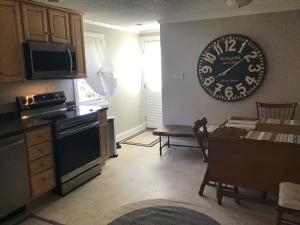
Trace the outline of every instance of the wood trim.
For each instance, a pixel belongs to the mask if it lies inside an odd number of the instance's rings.
[[[36,41],[49,42],[49,33],[48,28],[47,13],[47,9],[46,7],[34,4],[22,3],[24,2],[21,3],[22,13],[23,25],[24,35],[24,39],[28,41]],[[30,31],[30,24],[28,16],[28,11],[30,10],[42,13],[42,29],[43,29],[40,34],[31,34]]]
[[[297,105],[297,102],[289,103],[281,103],[283,104],[275,103],[277,104],[272,103],[268,103],[256,102],[256,104],[257,114],[258,118],[270,118],[285,119],[289,119],[293,120],[294,118],[295,113]]]
[[[14,47],[16,47],[15,51],[16,51],[14,56],[17,56],[16,61],[5,61],[4,65],[1,65],[1,59],[0,62],[0,83],[4,83],[17,82],[24,81],[26,80],[25,73],[24,57],[22,44],[23,40],[22,30],[21,19],[21,11],[18,2],[9,0],[5,0],[0,2],[0,5],[6,7],[12,7],[14,11],[14,16],[15,16],[14,20],[9,23],[14,25],[15,26],[9,28],[13,32],[14,30],[15,34],[16,42]],[[16,71],[12,72],[13,71],[6,72],[6,68],[10,66],[15,66],[16,64],[20,67],[19,68],[17,72]],[[6,32],[6,29],[2,30],[1,32]],[[6,50],[4,46],[4,51]],[[1,58],[3,56],[1,55],[0,55]],[[11,49],[8,50],[12,51]]]
[[[53,168],[50,169],[45,171],[37,175],[33,176],[30,178],[31,190],[32,197],[33,199],[38,197],[46,193],[50,190],[54,188],[56,184],[55,183],[55,173]]]
[[[27,151],[28,161],[32,161],[37,160],[46,156],[53,153],[53,148],[51,140],[49,141],[35,145],[36,146],[27,147]]]
[[[45,7],[54,9],[58,10],[62,10],[67,12],[72,13],[83,15],[85,13],[78,11],[77,11],[70,9],[62,7],[60,7],[52,5],[46,3],[33,0],[18,0],[16,1],[27,3],[33,4]]]
[[[35,128],[25,133],[27,157],[28,169],[29,179],[31,191],[31,200],[35,199],[40,196],[46,193],[52,189],[56,186],[55,177],[55,169],[54,162],[52,141],[51,128],[50,126],[45,126],[41,128]],[[48,139],[46,142],[39,143],[45,140]]]
[[[45,171],[51,168],[53,168],[54,165],[52,152],[51,150],[51,154],[47,155],[46,156],[39,159],[33,161],[29,163],[29,168],[30,176],[33,176]]]
[[[68,12],[61,10],[54,9],[52,8],[48,8],[49,27],[50,34],[50,38],[51,42],[58,43],[62,43],[67,44],[71,43],[70,36],[70,29],[69,16]],[[55,17],[56,16],[64,17],[64,28],[66,33],[64,34],[67,36],[63,37],[59,37],[56,30]]]
[[[51,128],[49,127],[44,127],[42,128],[35,129],[33,130],[28,132],[27,131],[25,135],[26,139],[26,144],[28,147],[32,146],[48,141],[52,139],[51,132]]]
[[[99,114],[99,122],[102,123],[106,123],[107,121],[107,110],[103,111],[102,110]]]
[[[100,135],[100,153],[101,159],[100,164],[103,165],[105,164],[105,161],[109,158],[108,145],[108,123],[103,123],[99,125]]]
[[[98,119],[100,123],[99,127],[100,141],[100,155],[101,159],[100,163],[102,167],[104,165],[106,160],[109,158],[108,139],[108,131],[107,114],[107,110],[103,110],[105,111],[100,111],[98,114]]]
[[[84,40],[83,29],[83,25],[82,16],[78,14],[70,14],[70,26],[71,38],[72,44],[76,47],[77,53],[77,67],[78,71],[77,75],[75,79],[86,78],[86,70],[85,51]],[[78,27],[78,22],[80,27],[81,28],[77,29],[76,24]]]

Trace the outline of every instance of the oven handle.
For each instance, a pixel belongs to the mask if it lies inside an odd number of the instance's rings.
[[[97,122],[95,122],[91,124],[81,127],[73,129],[70,129],[62,132],[58,132],[56,136],[57,136],[58,139],[62,139],[63,138],[71,135],[74,134],[87,130],[94,127],[98,127],[100,123],[98,120]]]
[[[69,74],[73,73],[72,72],[73,66],[73,61],[71,52],[69,48],[67,48],[67,52],[69,57],[70,66],[69,70]]]

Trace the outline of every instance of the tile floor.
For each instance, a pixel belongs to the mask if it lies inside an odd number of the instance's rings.
[[[52,195],[46,196],[31,206],[31,210],[38,215],[68,225],[99,225],[103,223],[103,218],[113,211],[127,204],[148,199],[172,199],[180,201],[189,202],[203,207],[204,211],[224,225],[270,225],[275,224],[276,211],[275,208],[244,202],[240,205],[236,205],[233,199],[224,198],[222,206],[218,206],[215,195],[215,189],[209,186],[205,190],[205,198],[198,196],[199,186],[206,168],[206,164],[202,162],[202,157],[200,151],[195,149],[172,148],[164,150],[162,158],[159,156],[158,145],[150,148],[128,145],[122,145],[122,149],[119,152],[119,157],[108,160],[102,171],[102,174],[64,197]]]

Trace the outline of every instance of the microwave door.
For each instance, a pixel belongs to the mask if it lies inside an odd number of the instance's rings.
[[[73,78],[74,76],[73,69],[73,65],[72,54],[68,46],[62,45],[51,44],[47,44],[41,43],[43,44],[32,44],[29,49],[30,53],[30,60],[29,79],[60,79]],[[25,57],[26,59],[26,54]],[[27,60],[28,61],[28,57]]]
[[[32,52],[33,62],[33,73],[35,77],[48,78],[52,77],[55,78],[60,75],[67,74],[68,72],[68,63],[69,65],[68,58],[69,58],[66,52],[60,51],[61,52],[55,51],[34,51]]]

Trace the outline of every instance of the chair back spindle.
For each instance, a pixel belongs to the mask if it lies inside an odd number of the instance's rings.
[[[207,124],[207,120],[205,117],[200,120],[198,120],[194,123],[193,130],[197,141],[202,152],[204,156],[204,161],[207,161],[208,159],[207,153],[208,145],[208,137]]]
[[[297,103],[292,103],[276,104],[266,103],[256,102],[257,113],[257,117],[259,118],[270,119],[270,118],[275,119],[288,120],[292,120],[294,119]]]

